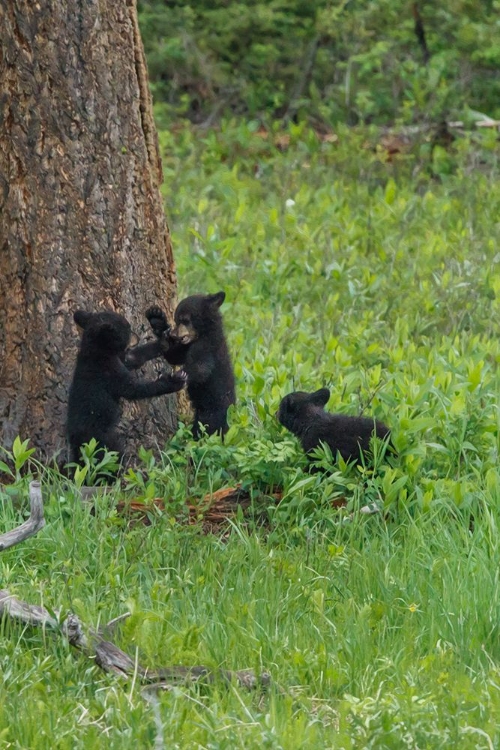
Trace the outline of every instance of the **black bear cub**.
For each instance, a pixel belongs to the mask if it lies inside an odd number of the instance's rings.
[[[187,391],[194,410],[193,436],[198,439],[202,433],[202,424],[209,435],[218,432],[223,435],[228,430],[227,413],[229,406],[235,403],[235,383],[233,369],[224,333],[222,317],[219,309],[225,298],[225,292],[209,295],[194,295],[186,298],[179,303],[174,314],[174,327],[170,328],[165,315],[159,307],[151,307],[146,314],[153,331],[158,338],[161,352],[170,364],[181,364],[187,376]],[[144,358],[154,354],[155,343],[136,348],[138,356],[134,358],[134,348],[131,352],[135,365],[141,364]]]
[[[122,315],[108,311],[94,313],[78,310],[74,314],[74,321],[83,331],[72,382],[70,387],[67,416],[67,430],[72,462],[80,462],[80,447],[95,437],[101,447],[121,453],[122,447],[116,429],[121,414],[120,399],[135,400],[172,393],[181,389],[186,384],[186,375],[182,370],[172,374],[163,373],[154,381],[139,380],[129,371],[134,364],[125,364],[126,353],[131,337],[131,328],[129,323]]]
[[[370,450],[370,439],[374,433],[377,438],[384,439],[390,434],[389,428],[381,422],[369,418],[327,413],[324,408],[330,397],[330,391],[325,387],[313,393],[295,392],[284,397],[280,404],[277,416],[280,423],[300,439],[304,452],[309,453],[319,446],[322,441],[330,447],[333,457],[339,452],[344,460],[362,463],[361,455]]]

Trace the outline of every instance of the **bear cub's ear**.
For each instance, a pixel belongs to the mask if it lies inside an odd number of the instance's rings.
[[[207,299],[210,305],[215,305],[213,306],[219,307],[224,303],[225,297],[226,296],[224,291],[221,291],[217,293],[212,295],[207,295]]]
[[[84,330],[88,324],[93,314],[80,309],[75,311],[73,317],[75,322],[77,326]]]
[[[330,391],[326,388],[322,388],[315,392],[310,395],[310,403],[314,404],[315,406],[324,407],[327,403],[330,397]]]

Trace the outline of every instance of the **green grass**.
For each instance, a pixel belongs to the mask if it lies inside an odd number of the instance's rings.
[[[20,748],[305,748],[492,748],[500,745],[500,559],[499,392],[497,327],[500,293],[498,146],[486,134],[480,142],[463,141],[450,153],[425,150],[388,165],[373,148],[374,134],[340,132],[338,143],[320,143],[315,135],[297,128],[283,154],[244,125],[232,124],[220,132],[161,134],[166,183],[165,192],[179,275],[179,295],[225,289],[224,315],[238,380],[238,403],[224,447],[214,438],[193,445],[182,428],[158,461],[146,453],[127,479],[127,496],[168,498],[172,505],[148,527],[130,527],[114,511],[114,495],[101,501],[96,517],[50,474],[45,483],[48,524],[35,538],[0,555],[0,585],[31,602],[75,613],[93,627],[129,610],[133,614],[116,633],[116,643],[147,665],[196,664],[271,671],[275,686],[266,694],[246,693],[233,686],[178,688],[158,696],[156,706],[143,699],[138,686],[105,675],[55,636],[4,622],[0,625],[0,746]],[[297,442],[278,427],[273,416],[281,397],[294,388],[315,389],[325,385],[333,392],[328,409],[375,414],[391,426],[400,456],[377,464],[375,473],[336,469],[328,476],[307,475]],[[285,500],[269,510],[270,530],[237,521],[227,542],[174,521],[184,500],[238,481],[254,488],[282,484]],[[3,495],[1,526],[11,528],[21,521],[21,510]],[[372,517],[346,515],[369,501],[377,502],[384,512]],[[348,512],[336,511],[329,503],[339,493],[348,497]]]

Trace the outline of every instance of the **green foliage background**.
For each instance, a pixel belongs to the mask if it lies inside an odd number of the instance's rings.
[[[211,122],[226,111],[269,120],[275,117],[307,117],[317,122],[340,123],[438,120],[453,115],[463,118],[471,110],[479,110],[493,117],[500,117],[500,3],[496,0],[454,0],[442,3],[402,0],[278,0],[231,2],[224,0],[199,0],[195,2],[152,0],[140,0],[139,16],[156,102],[163,102],[165,112]],[[430,55],[428,63],[416,35],[413,9],[417,7],[424,26]]]

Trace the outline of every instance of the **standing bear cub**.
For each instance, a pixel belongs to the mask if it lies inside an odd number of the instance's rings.
[[[80,462],[80,447],[95,437],[101,447],[121,453],[122,447],[116,430],[121,414],[120,399],[135,400],[172,393],[181,389],[186,384],[186,375],[182,370],[172,374],[163,373],[154,381],[138,380],[130,371],[135,363],[124,363],[131,336],[131,328],[129,323],[122,315],[108,311],[94,313],[78,310],[74,314],[74,321],[83,331],[72,382],[70,387],[67,416],[67,431],[72,462]]]
[[[279,406],[277,417],[281,424],[299,438],[305,452],[310,453],[323,442],[328,445],[334,458],[338,451],[346,462],[351,461],[361,464],[363,455],[370,450],[370,440],[373,434],[380,439],[388,438],[390,429],[383,423],[369,418],[327,413],[324,408],[330,397],[330,391],[325,387],[313,393],[295,392],[284,397]]]
[[[225,292],[209,295],[194,295],[186,298],[179,303],[174,314],[174,327],[170,327],[163,311],[158,307],[152,307],[145,313],[158,341],[131,349],[127,358],[137,367],[147,359],[162,353],[170,364],[182,365],[187,377],[187,391],[194,410],[193,436],[198,439],[202,433],[202,425],[209,435],[218,432],[224,435],[228,428],[227,413],[229,406],[235,403],[235,383],[232,365],[224,333],[222,317],[219,309],[225,298]]]

